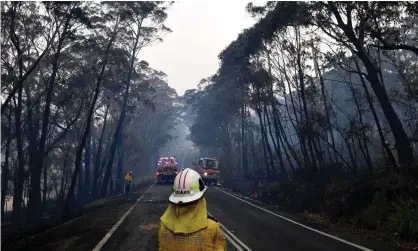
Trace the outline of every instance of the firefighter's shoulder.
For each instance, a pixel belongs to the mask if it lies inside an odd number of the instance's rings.
[[[207,218],[216,222],[218,222],[218,220],[214,217],[210,215],[207,215]]]

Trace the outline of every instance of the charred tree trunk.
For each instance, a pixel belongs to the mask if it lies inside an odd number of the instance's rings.
[[[48,166],[48,158],[46,157],[44,162],[43,165],[43,181],[42,198],[42,202],[45,206],[47,198],[48,182],[47,174]]]
[[[272,69],[270,57],[270,53],[271,52],[267,51],[268,72],[271,80],[268,84],[267,91],[270,101],[272,110],[273,124],[275,131],[275,136],[277,144],[275,147],[279,161],[279,163],[281,170],[282,175],[287,173],[287,172],[284,166],[284,163],[281,149],[279,137],[280,137],[280,132],[278,128],[278,123],[276,103],[276,99],[274,96],[273,86],[274,84],[272,80],[273,79],[272,74]],[[272,134],[272,138],[273,140],[273,136]]]
[[[242,162],[243,166],[244,176],[247,180],[248,176],[248,168],[247,149],[247,141],[245,135],[245,130],[246,116],[245,111],[246,107],[245,102],[245,88],[246,87],[242,86],[242,96],[243,102],[241,110],[241,132],[242,156]]]
[[[102,63],[102,67],[98,78],[95,85],[94,96],[87,115],[85,129],[80,143],[77,148],[75,162],[75,169],[72,178],[68,193],[66,199],[64,207],[64,211],[63,215],[64,219],[68,219],[71,214],[72,203],[74,199],[74,191],[77,179],[78,174],[80,171],[82,164],[82,155],[91,127],[91,121],[94,114],[95,108],[96,103],[100,92],[100,88],[102,83],[102,79],[107,65],[109,53],[112,45],[117,35],[118,26],[116,25],[114,29],[113,34],[107,45],[104,57],[104,62]]]
[[[267,157],[266,140],[265,135],[264,128],[262,120],[261,107],[260,109],[259,104],[256,104],[256,112],[258,116],[260,123],[261,136],[263,148],[263,154],[265,165],[267,176],[270,176],[271,172],[269,162],[268,155]]]
[[[300,35],[299,30],[296,30],[297,50],[297,64],[299,81],[300,93],[301,101],[303,109],[301,111],[301,117],[303,113],[304,115],[304,120],[305,122],[303,126],[303,131],[301,131],[302,135],[307,128],[308,133],[311,134],[312,130],[307,107],[305,92],[304,74],[302,69],[300,41]],[[319,171],[317,164],[314,151],[314,147],[313,146],[314,142],[312,142],[312,135],[307,135],[308,141],[308,146],[311,157],[311,164],[315,171]],[[302,117],[300,121],[303,121]]]
[[[88,135],[86,144],[84,152],[85,153],[84,162],[85,173],[84,176],[84,192],[83,190],[84,198],[83,203],[87,203],[91,200],[90,189],[91,177],[90,179],[91,167],[91,133],[91,127],[88,134]]]
[[[36,161],[30,170],[31,176],[31,185],[28,206],[28,222],[34,222],[40,217],[41,209],[41,195],[40,191],[41,185],[41,176],[43,164],[43,160],[45,153],[45,148],[47,137],[49,125],[49,120],[51,108],[51,104],[54,91],[54,87],[59,67],[59,59],[66,35],[69,25],[70,19],[70,15],[67,15],[62,34],[61,35],[57,46],[57,50],[53,58],[52,71],[51,76],[49,80],[46,92],[45,107],[42,120],[42,126],[40,140],[38,146],[38,150],[37,154]]]
[[[367,165],[369,169],[370,174],[373,174],[373,165],[370,156],[368,147],[367,136],[363,128],[358,139],[358,146],[364,157]],[[363,126],[363,115],[360,107],[359,104],[354,87],[350,84],[349,86],[351,90],[354,100],[357,112],[358,112],[360,125]]]
[[[377,113],[373,104],[373,101],[368,89],[367,85],[362,75],[360,73],[360,78],[367,101],[368,101],[369,107],[371,111],[375,121],[381,143],[387,154],[390,162],[393,166],[395,169],[396,165],[396,161],[394,156],[393,156],[392,152],[389,148],[389,147],[386,143],[386,142],[380,122]],[[355,60],[356,67],[358,72],[361,70],[359,65],[357,61]]]
[[[23,137],[21,115],[22,117],[23,102],[22,98],[23,90],[23,83],[15,83],[18,84],[17,97],[17,104],[15,108],[15,130],[16,136],[17,158],[17,164],[16,177],[14,185],[13,203],[12,222],[17,225],[21,219],[23,196],[25,173],[24,167],[25,165],[25,159],[23,147]],[[23,74],[23,54],[20,48],[19,42],[16,37],[11,35],[12,41],[16,48],[18,53],[18,57],[19,77],[21,78]],[[14,26],[11,27],[12,34],[14,34]],[[12,19],[14,19],[14,11]]]
[[[305,136],[303,133],[300,133],[302,129],[302,124],[301,126],[302,121],[299,121],[299,119],[297,115],[295,102],[293,97],[293,93],[290,91],[289,95],[292,106],[293,113],[295,121],[296,121],[296,125],[292,123],[292,124],[296,131],[299,139],[302,155],[303,155],[304,165],[307,165],[308,162],[310,162],[309,154],[308,154],[306,145]],[[284,75],[286,79],[287,85],[289,90],[292,90],[290,83],[290,80],[286,73],[286,67],[284,70]],[[292,121],[290,112],[288,106],[287,101],[285,98],[285,103],[288,114],[290,121]]]
[[[116,194],[123,193],[124,187],[124,178],[123,174],[124,158],[125,151],[124,146],[124,144],[119,144],[119,148],[118,146],[119,152],[117,168],[117,179],[116,190]]]
[[[413,158],[412,150],[409,138],[402,124],[389,99],[388,95],[384,86],[379,79],[379,75],[378,70],[371,59],[367,54],[363,46],[364,29],[360,30],[359,36],[357,37],[353,30],[349,25],[345,24],[337,8],[334,3],[329,2],[328,5],[329,10],[333,13],[336,18],[338,25],[344,32],[350,41],[354,46],[356,50],[355,52],[357,56],[362,62],[366,69],[367,73],[366,77],[370,84],[377,98],[393,134],[397,150],[399,162],[401,166],[401,171],[405,176],[409,171],[409,169],[412,164]],[[351,22],[351,16],[348,16],[348,22]],[[362,72],[359,76],[363,77]],[[363,27],[366,24],[362,23]]]
[[[336,153],[335,140],[331,124],[330,117],[329,109],[326,95],[325,90],[325,85],[323,77],[318,64],[317,53],[316,49],[313,47],[314,64],[315,70],[316,71],[319,78],[321,88],[321,92],[322,98],[324,105],[324,109],[327,121],[327,126],[328,132],[331,137],[331,141],[333,152],[333,160],[335,163],[338,162],[338,157]],[[329,149],[328,146],[327,149]]]
[[[95,157],[95,161],[94,174],[93,181],[92,196],[94,200],[95,199],[99,196],[98,191],[99,185],[98,187],[99,177],[100,173],[99,173],[101,165],[101,157],[103,141],[106,128],[107,119],[109,107],[109,104],[108,104],[105,111],[103,126],[100,138],[98,144],[97,151]]]
[[[12,129],[11,110],[7,115],[8,125],[6,131],[7,129],[7,139],[5,149],[5,158],[4,163],[2,166],[2,174],[1,179],[2,177],[1,183],[2,181],[1,190],[1,217],[3,218],[5,208],[6,196],[8,191],[8,187],[10,175],[9,164],[10,151],[10,147],[12,139]]]
[[[276,177],[276,171],[274,165],[274,158],[271,147],[269,142],[268,137],[266,130],[266,126],[263,120],[263,116],[262,114],[261,107],[262,103],[260,101],[259,106],[259,113],[261,132],[264,137],[264,143],[267,151],[266,151],[268,155],[266,157],[266,162],[269,163],[270,168],[269,166],[268,170],[270,170],[270,172],[268,172],[268,178]]]
[[[138,29],[130,60],[130,64],[127,76],[125,80],[125,87],[123,101],[122,109],[115,131],[112,143],[110,148],[110,152],[109,159],[107,163],[106,169],[103,180],[100,193],[100,197],[105,197],[107,193],[109,180],[110,178],[117,145],[122,135],[122,130],[123,124],[126,114],[126,107],[128,103],[130,87],[132,74],[134,70],[134,62],[135,64],[137,50],[139,49],[139,41],[141,34],[140,30],[142,26],[142,20],[138,25]]]
[[[279,164],[281,171],[282,174],[287,172],[286,171],[284,167],[284,163],[283,160],[279,146],[279,142],[277,136],[275,136],[272,130],[270,118],[269,113],[267,108],[267,104],[265,102],[264,107],[264,113],[265,121],[268,126],[268,128],[276,154],[278,156]],[[276,138],[277,141],[276,143],[275,139]]]

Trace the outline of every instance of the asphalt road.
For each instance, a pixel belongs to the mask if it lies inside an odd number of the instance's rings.
[[[386,248],[382,249],[373,247],[369,249],[341,239],[337,240],[313,229],[308,229],[257,207],[214,187],[210,187],[206,194],[209,213],[218,219],[221,224],[222,229],[228,241],[228,250],[278,250],[283,251],[287,250],[332,251],[384,250],[391,250]],[[143,196],[121,224],[106,242],[102,248],[96,250],[118,250],[123,251],[136,250],[157,250],[157,235],[159,219],[166,208],[171,189],[171,185],[154,185],[145,192]]]
[[[99,250],[102,251],[137,251],[141,250],[148,251],[157,250],[157,235],[159,224],[159,219],[167,208],[168,198],[171,192],[172,185],[152,185],[143,195],[143,196],[132,210],[111,236]],[[237,250],[232,243],[228,241],[227,250]]]

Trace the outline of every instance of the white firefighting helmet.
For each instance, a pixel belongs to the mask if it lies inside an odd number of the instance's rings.
[[[188,203],[199,200],[204,194],[207,189],[205,185],[198,172],[195,171],[189,168],[186,168],[179,173],[176,177],[174,182],[173,191],[172,195],[169,197],[169,201],[176,204],[183,204]]]

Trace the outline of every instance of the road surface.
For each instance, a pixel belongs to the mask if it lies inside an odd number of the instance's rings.
[[[222,229],[228,241],[228,250],[283,250],[336,251],[381,250],[394,250],[387,247],[383,248],[368,248],[340,239],[331,237],[322,232],[299,225],[295,222],[291,222],[263,209],[244,201],[237,197],[215,187],[209,187],[206,195],[209,213],[218,219],[221,224]],[[131,209],[122,222],[111,230],[93,251],[102,251],[157,250],[157,235],[159,220],[167,206],[167,200],[171,191],[171,185],[152,185]]]

